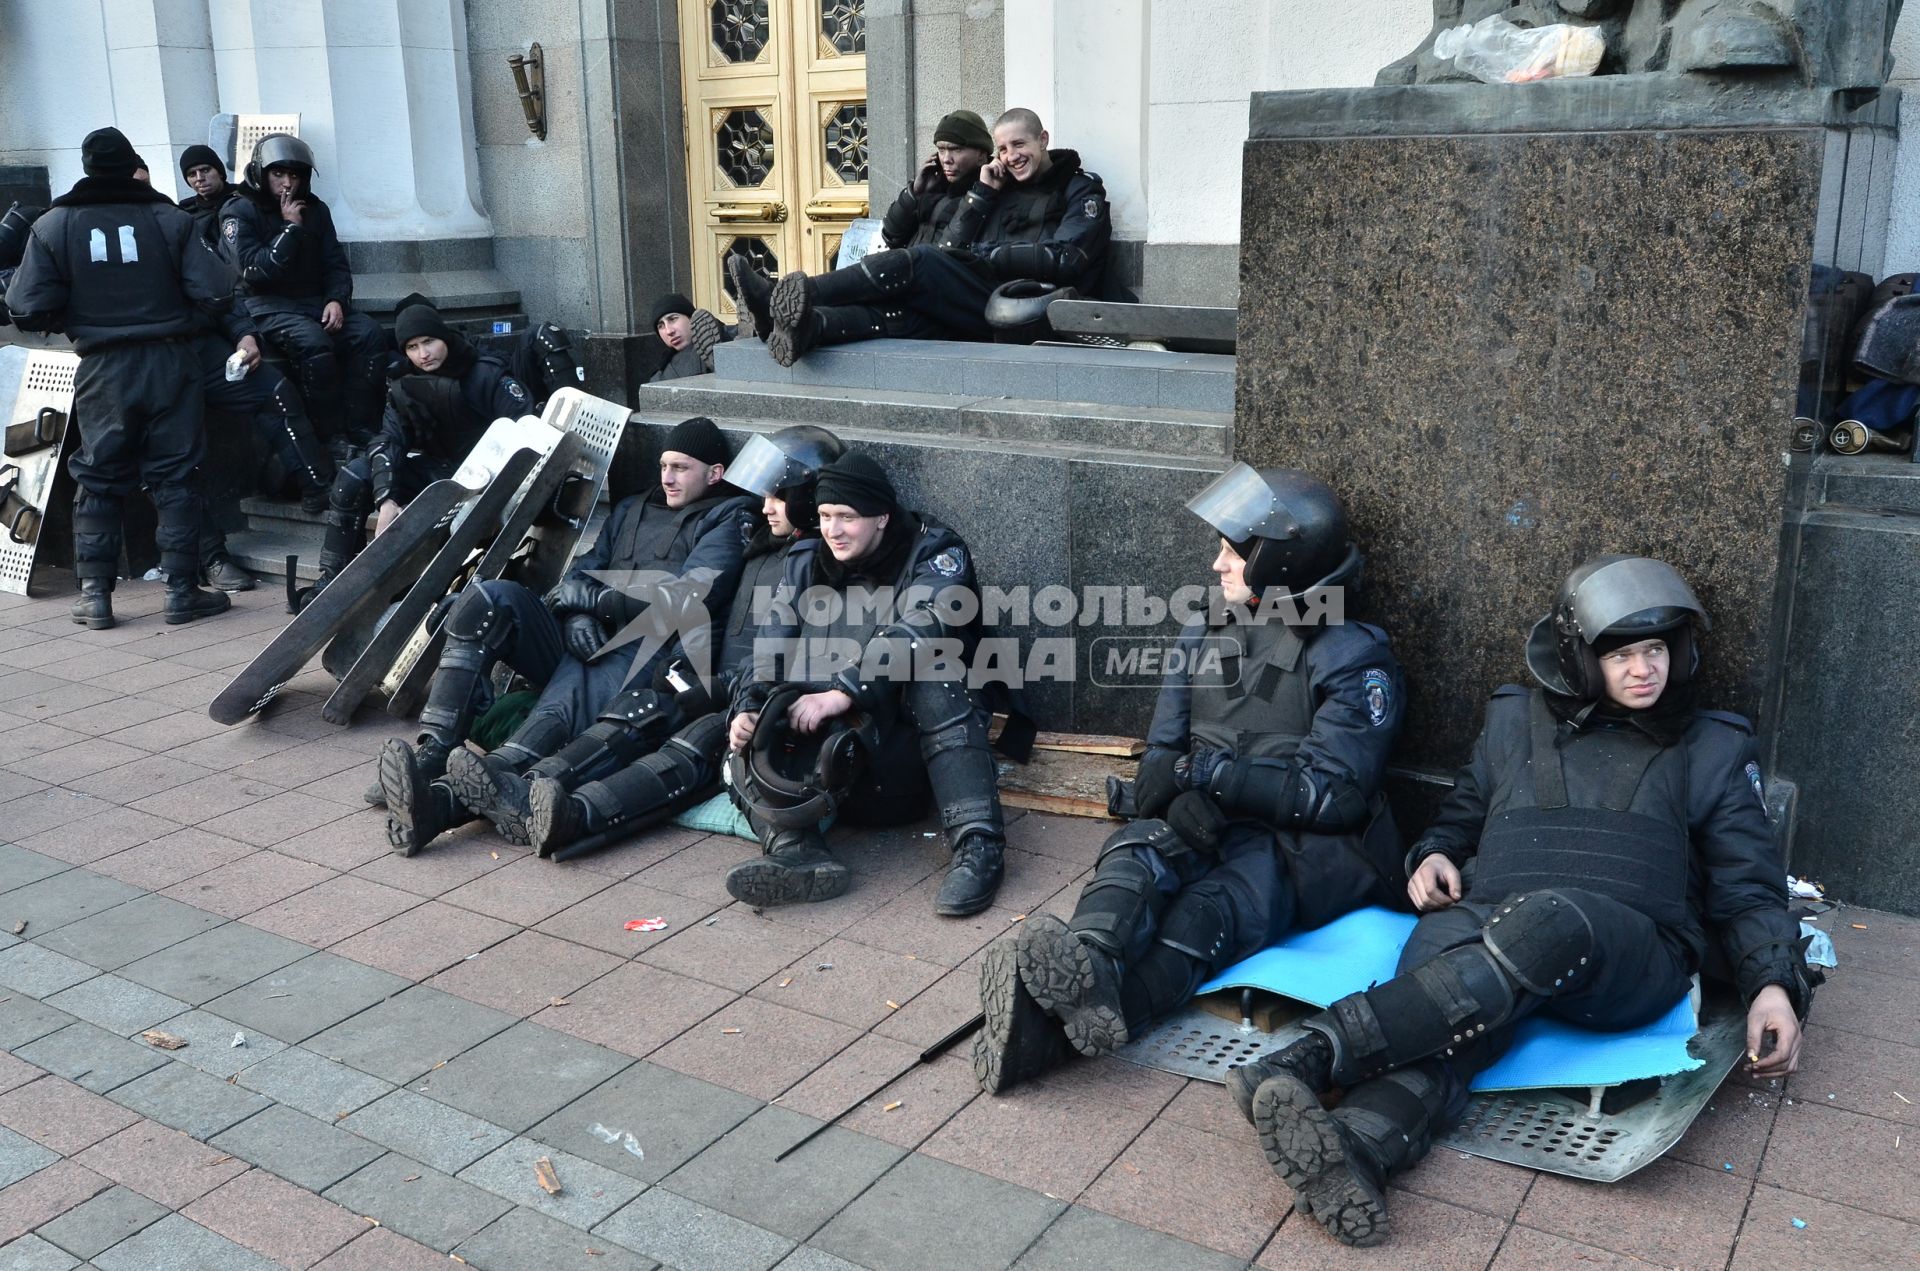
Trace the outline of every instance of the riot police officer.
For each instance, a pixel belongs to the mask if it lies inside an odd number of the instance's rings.
[[[1436,1130],[1464,1110],[1466,1083],[1507,1049],[1518,1021],[1536,1010],[1600,1032],[1638,1027],[1660,1017],[1685,995],[1714,942],[1748,1006],[1749,1071],[1764,1078],[1793,1072],[1811,990],[1784,887],[1785,867],[1769,830],[1751,726],[1739,716],[1696,708],[1697,638],[1708,617],[1682,577],[1663,561],[1604,555],[1573,570],[1527,642],[1526,660],[1539,688],[1502,687],[1491,699],[1482,733],[1433,825],[1412,848],[1410,896],[1425,913],[1402,951],[1399,975],[1307,1019],[1303,1039],[1231,1073],[1230,1087],[1299,1207],[1347,1244],[1372,1245],[1388,1235],[1384,1183],[1424,1155]],[[1330,1114],[1320,1101],[1336,1085],[1347,1093]],[[1462,867],[1477,861],[1470,888],[1463,886]]]
[[[157,511],[156,539],[167,584],[164,621],[175,625],[222,612],[231,604],[224,594],[197,588],[200,503],[190,479],[204,452],[204,397],[193,345],[208,323],[208,311],[225,303],[229,289],[221,265],[196,238],[192,218],[135,176],[139,161],[123,133],[110,127],[90,133],[82,144],[83,178],[32,225],[6,304],[23,331],[65,330],[81,359],[74,380],[74,415],[83,443],[69,464],[77,486],[74,509],[75,567],[82,593],[72,610],[73,621],[97,629],[114,626],[111,598],[122,547],[124,498],[137,486],[145,486]]]
[[[924,161],[912,184],[903,188],[882,218],[881,235],[885,248],[900,249],[939,242],[953,218],[965,204],[967,194],[994,152],[993,136],[978,113],[958,109],[941,118],[933,133],[935,152]]]
[[[1197,618],[1179,638],[1186,655],[1163,685],[1135,785],[1135,820],[1110,836],[1068,922],[1041,914],[989,949],[980,976],[987,1021],[973,1052],[982,1087],[995,1093],[1047,1069],[1071,1047],[1089,1056],[1109,1052],[1187,1001],[1206,978],[1293,930],[1311,928],[1367,903],[1401,904],[1400,839],[1379,788],[1403,715],[1402,673],[1384,631],[1339,618],[1363,563],[1338,497],[1305,473],[1237,464],[1187,505],[1222,536],[1213,566],[1224,602],[1216,622]]]

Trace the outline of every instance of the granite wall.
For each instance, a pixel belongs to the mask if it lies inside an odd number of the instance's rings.
[[[1371,558],[1359,611],[1391,629],[1413,685],[1404,757],[1414,764],[1451,768],[1463,759],[1492,688],[1524,677],[1522,639],[1571,565],[1605,550],[1656,554],[1682,567],[1715,617],[1705,678],[1711,699],[1772,725],[1788,422],[1793,409],[1811,264],[1834,260],[1845,196],[1859,196],[1871,137],[1890,133],[1895,93],[1853,112],[1815,92],[1760,95],[1706,86],[1601,80],[1256,94],[1245,160],[1236,458],[1312,470],[1344,493]]]

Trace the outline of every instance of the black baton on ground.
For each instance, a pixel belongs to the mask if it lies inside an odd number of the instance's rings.
[[[983,1013],[976,1015],[922,1052],[914,1061],[788,1147],[776,1155],[774,1161],[778,1163],[817,1137],[855,1109],[918,1066],[934,1061],[957,1043],[983,1027],[986,1018]]]

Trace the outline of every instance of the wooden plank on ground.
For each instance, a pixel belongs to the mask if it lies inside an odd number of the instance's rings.
[[[1002,759],[998,761],[1000,795],[1003,806],[1102,819],[1107,817],[1106,779],[1109,775],[1132,780],[1138,763],[1106,754],[1089,754],[1037,748],[1027,763],[1021,764]]]

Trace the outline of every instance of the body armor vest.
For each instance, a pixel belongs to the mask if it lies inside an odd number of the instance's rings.
[[[1217,749],[1248,758],[1287,758],[1293,756],[1312,727],[1315,714],[1309,668],[1304,664],[1305,645],[1293,628],[1276,621],[1257,624],[1232,623],[1209,629],[1200,649],[1225,648],[1217,670],[1203,665],[1191,678],[1189,730],[1192,736]]]
[[[630,517],[622,527],[620,537],[615,541],[607,569],[660,569],[677,573],[691,549],[691,541],[683,541],[682,532],[686,525],[714,508],[722,496],[709,495],[675,512],[649,499],[638,515]]]
[[[1516,893],[1555,887],[1575,887],[1603,895],[1634,908],[1666,928],[1688,923],[1689,854],[1686,749],[1681,745],[1663,747],[1634,728],[1602,728],[1578,733],[1556,747],[1557,726],[1539,689],[1528,695],[1528,763],[1511,767],[1491,793],[1469,900],[1490,904]]]
[[[772,597],[779,587],[787,561],[788,554],[784,542],[746,561],[723,633],[718,666],[724,671],[751,664],[756,629],[754,611],[757,596]]]

